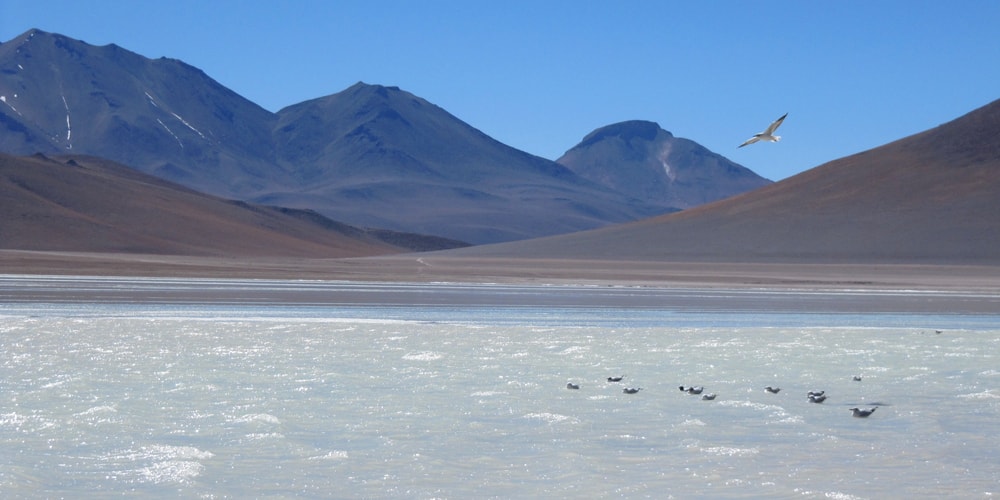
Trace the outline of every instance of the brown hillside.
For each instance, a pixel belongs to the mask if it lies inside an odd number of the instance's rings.
[[[832,161],[788,179],[739,196],[673,214],[587,232],[530,241],[466,249],[461,255],[538,257],[542,256],[585,259],[759,262],[812,262],[1000,263],[1000,100],[943,125],[859,154]]]
[[[333,222],[310,212],[251,205],[207,196],[111,162],[89,157],[14,157],[0,154],[0,249],[242,257],[261,256],[316,257],[350,257],[389,254],[401,251],[354,227]]]

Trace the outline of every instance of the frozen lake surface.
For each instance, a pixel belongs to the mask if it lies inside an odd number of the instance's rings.
[[[286,497],[335,498],[715,497],[776,498],[995,497],[1000,487],[1000,314],[919,313],[913,304],[938,300],[988,302],[996,298],[904,292],[841,292],[649,290],[492,286],[159,280],[25,279],[7,276],[0,280],[0,442],[0,496],[91,498],[125,495],[207,498]],[[880,294],[900,295],[858,314],[848,308]],[[718,396],[710,402],[677,389],[694,384]],[[820,405],[806,401],[810,390],[825,390],[829,398]],[[854,407],[878,408],[870,418],[852,418]],[[642,387],[637,394],[623,394],[623,387]]]

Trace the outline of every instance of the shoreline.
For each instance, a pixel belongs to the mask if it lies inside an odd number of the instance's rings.
[[[489,259],[420,254],[359,259],[239,259],[113,254],[0,251],[0,303],[122,303],[367,306],[483,306],[652,308],[690,310],[818,313],[1000,314],[1000,267],[939,265],[787,264],[579,261],[551,259]],[[176,283],[177,279],[206,279],[205,287]]]
[[[264,279],[426,283],[435,282],[518,284],[558,284],[720,288],[777,288],[835,290],[875,289],[906,290],[973,291],[1000,294],[1000,266],[939,264],[793,263],[654,261],[630,261],[454,257],[430,254],[409,254],[363,258],[323,259],[293,258],[238,258],[0,250],[0,274],[30,275]]]

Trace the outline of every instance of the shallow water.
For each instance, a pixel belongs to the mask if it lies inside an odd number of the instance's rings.
[[[835,314],[737,312],[615,307],[267,305],[118,303],[0,304],[0,379],[5,397],[0,403],[0,492],[5,497],[103,497],[119,494],[215,498],[272,497],[360,498],[577,497],[812,497],[835,498],[934,497],[991,497],[1000,492],[1000,319],[989,315]],[[710,402],[677,390],[680,385],[701,385],[719,396]],[[806,402],[809,390],[826,390],[830,398],[821,405]],[[852,418],[852,406],[879,408],[870,418]],[[623,386],[642,387],[638,395],[623,394]],[[624,374],[623,383],[607,383],[605,377]],[[783,388],[777,395],[762,390],[768,384]],[[565,388],[569,380],[581,384],[579,391]]]

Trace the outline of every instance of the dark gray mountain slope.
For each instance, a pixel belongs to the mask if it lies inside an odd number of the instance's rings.
[[[0,124],[5,125],[0,137],[0,150],[11,154],[56,153],[79,153],[107,158],[207,193],[233,198],[246,197],[265,187],[288,183],[288,176],[276,168],[270,138],[274,115],[217,83],[201,71],[182,62],[164,58],[151,60],[114,45],[97,47],[59,35],[32,30],[0,46]]]
[[[576,146],[568,151],[556,161],[582,176],[621,192],[630,193],[645,202],[668,209],[684,209],[725,198],[768,185],[770,181],[690,140],[676,137],[652,121],[627,121],[600,128],[588,135]]]
[[[350,223],[445,235],[477,243],[501,241],[561,233],[635,219],[662,212],[618,192],[579,177],[557,163],[524,153],[498,142],[431,103],[397,88],[358,83],[342,92],[281,109],[274,139],[282,169],[294,173],[303,186],[292,192],[276,192],[259,200],[272,204],[311,207]]]

